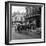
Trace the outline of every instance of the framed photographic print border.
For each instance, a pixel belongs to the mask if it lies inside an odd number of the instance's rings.
[[[44,43],[45,42],[45,3],[34,3],[34,2],[16,2],[16,1],[7,1],[7,2],[5,2],[5,44],[7,44],[7,45],[13,45],[13,44],[30,44],[30,43]],[[12,5],[20,6],[21,5],[21,6],[32,6],[28,4],[41,4],[44,5],[44,41],[40,41],[40,42],[26,42],[26,43],[9,43],[10,40],[9,40],[9,37],[11,37],[11,36],[9,36],[10,34],[9,33],[11,33],[11,31],[9,32],[10,29],[11,27],[11,26],[9,27],[9,23],[11,24],[10,22],[11,22],[11,18],[8,18],[11,17],[11,10],[9,10],[9,8],[11,9],[11,7]],[[12,3],[14,3],[12,4]],[[26,4],[24,5],[24,4]],[[10,21],[9,20],[10,19]],[[10,7],[9,6],[10,6]],[[11,39],[11,38],[10,39]]]

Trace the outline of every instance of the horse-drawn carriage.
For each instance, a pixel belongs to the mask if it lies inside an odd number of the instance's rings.
[[[35,24],[31,23],[30,23],[23,25],[22,23],[20,26],[20,23],[17,27],[18,32],[27,31],[27,28],[29,33],[31,30],[31,29],[35,29]]]

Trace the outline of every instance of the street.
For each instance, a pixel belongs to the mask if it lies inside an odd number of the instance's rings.
[[[12,30],[12,40],[21,39],[36,39],[41,37],[41,33],[39,34],[35,32],[24,32],[18,33],[20,32],[15,32],[15,30]]]

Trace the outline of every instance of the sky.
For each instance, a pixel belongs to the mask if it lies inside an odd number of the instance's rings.
[[[24,12],[25,14],[26,10],[25,8],[27,7],[24,6],[12,6],[12,13],[17,12],[23,13]]]

